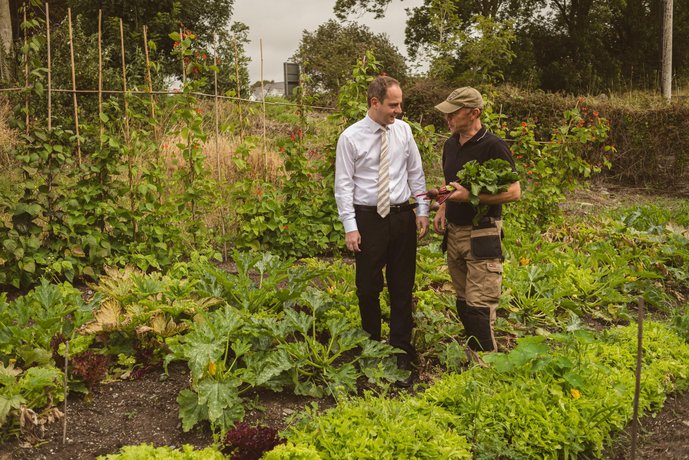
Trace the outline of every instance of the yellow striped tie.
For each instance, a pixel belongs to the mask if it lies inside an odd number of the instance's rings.
[[[390,165],[388,136],[388,128],[384,126],[381,138],[381,144],[379,168],[377,203],[377,211],[380,216],[384,218],[389,214],[390,210],[389,170]]]

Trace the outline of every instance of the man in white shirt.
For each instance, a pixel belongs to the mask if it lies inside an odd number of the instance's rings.
[[[384,286],[383,267],[390,297],[390,344],[405,351],[397,356],[398,368],[411,371],[416,352],[411,342],[413,325],[412,293],[415,276],[417,237],[422,238],[428,231],[428,203],[420,199],[416,213],[417,203],[410,203],[409,199],[423,194],[426,189],[420,154],[408,124],[396,118],[402,113],[402,91],[398,81],[388,76],[379,76],[368,87],[368,116],[345,129],[338,139],[336,158],[335,195],[340,219],[344,227],[347,248],[355,253],[356,267],[356,284],[363,329],[375,340],[381,340],[381,319],[380,296]],[[404,383],[411,385],[411,378]]]

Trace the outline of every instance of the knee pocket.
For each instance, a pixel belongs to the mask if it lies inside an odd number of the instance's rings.
[[[467,304],[479,307],[496,307],[498,303],[501,292],[502,276],[503,269],[501,261],[491,260],[474,261],[470,276],[472,281],[467,283],[466,291]]]

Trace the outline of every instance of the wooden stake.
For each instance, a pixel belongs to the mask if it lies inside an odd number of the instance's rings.
[[[645,307],[643,298],[639,298],[637,302],[638,308],[638,327],[637,348],[636,373],[635,390],[633,404],[633,415],[631,431],[631,449],[630,456],[631,460],[635,460],[636,456],[636,448],[638,433],[638,418],[640,391],[642,364],[642,355],[643,351],[642,346],[644,313]]]
[[[237,93],[236,94],[238,99],[237,104],[239,115],[240,128],[239,132],[240,138],[240,142],[243,142],[244,134],[243,109],[241,100],[241,85],[239,69],[240,64],[239,61],[239,56],[236,36],[233,40],[235,60],[235,69],[236,89]]]
[[[128,165],[129,194],[130,196],[130,208],[133,215],[135,208],[134,186],[133,169],[133,158],[130,146],[130,134],[128,116],[127,80],[126,75],[125,51],[124,44],[123,21],[120,17],[119,26],[120,30],[121,50],[122,75],[123,91],[124,128],[125,140],[125,144],[127,149]],[[137,227],[136,220],[132,219],[134,240],[136,239],[137,231]]]
[[[260,76],[262,99],[262,114],[263,136],[263,142],[264,164],[264,171],[267,175],[268,171],[267,149],[266,146],[266,104],[265,100],[266,96],[264,88],[263,63],[264,65],[263,54],[262,38],[259,42],[260,46]]]
[[[62,445],[66,444],[67,426],[67,415],[68,393],[68,372],[69,350],[69,339],[65,343],[65,355],[64,378],[64,397],[63,420],[63,428]]]
[[[214,57],[214,64],[215,68],[214,73],[214,92],[215,98],[214,102],[215,108],[215,143],[217,176],[218,184],[222,183],[223,178],[220,152],[218,143],[219,139],[219,110],[218,87],[218,64],[217,53]],[[224,208],[222,205],[221,210],[220,221],[223,240],[223,261],[227,261],[227,252],[226,231],[224,219],[225,215]],[[217,51],[217,35],[216,37],[216,53]]]
[[[219,148],[218,144],[219,136],[219,109],[218,88],[218,84],[217,55],[214,55],[214,100],[215,122],[215,149],[216,157],[217,179],[219,183],[221,180],[221,165]],[[216,38],[216,51],[217,49],[217,36]]]
[[[48,130],[52,131],[52,71],[51,48],[50,19],[49,8],[49,4],[47,1],[45,5],[47,52],[47,107],[48,113],[47,120]]]
[[[123,22],[121,17],[119,23],[120,28],[121,50],[122,79],[123,89],[123,100],[124,120],[125,140],[127,145],[129,145],[130,135],[129,129],[128,114],[127,84],[126,69],[125,54],[124,39],[123,26]]]
[[[146,66],[147,73],[146,75],[148,87],[150,102],[151,107],[150,108],[151,116],[155,123],[155,117],[156,119],[155,110],[154,97],[153,95],[152,80],[150,68],[149,52],[147,34],[147,26],[144,25],[143,28],[144,48],[145,52]],[[157,138],[157,123],[155,128],[156,134]]]
[[[75,69],[72,22],[71,8],[68,8],[68,22],[70,45],[70,52],[71,72],[73,96],[73,102],[75,125],[76,141],[78,161],[78,164],[81,165],[80,134],[79,129],[78,106],[76,84]]]
[[[99,119],[101,139],[102,144],[102,137],[104,132],[104,128],[102,120],[101,121],[100,116],[103,112],[103,95],[102,91],[103,81],[102,48],[102,10],[99,9],[98,20],[98,103]]]
[[[180,33],[179,31],[180,37],[180,53],[181,57],[182,69],[183,84],[187,83],[186,82],[186,68],[184,60],[184,55],[182,43],[184,39],[183,33],[183,29],[180,28]]]
[[[25,96],[25,131],[28,136],[30,129],[30,103],[29,80],[29,53],[27,31],[27,6],[28,5],[24,4],[23,14],[24,26],[24,48],[26,51],[24,56],[25,60],[25,87],[26,91]]]

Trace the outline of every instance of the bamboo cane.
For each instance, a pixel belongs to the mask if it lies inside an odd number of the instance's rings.
[[[103,75],[102,52],[102,10],[99,9],[98,20],[98,102],[99,120],[101,140],[100,139],[101,144],[104,131],[103,123],[100,116],[103,112]]]
[[[148,87],[150,103],[151,107],[150,108],[151,116],[155,125],[155,118],[156,120],[154,97],[153,95],[152,80],[150,68],[149,50],[148,45],[147,30],[147,26],[143,26],[144,52],[145,50],[146,68],[147,72],[146,76]],[[157,123],[155,129],[156,133],[157,138]]]
[[[267,150],[266,145],[266,105],[265,100],[266,96],[264,88],[264,77],[263,72],[264,66],[263,51],[262,38],[259,42],[260,46],[260,80],[261,84],[262,104],[262,116],[263,138],[264,169],[267,176],[268,170]]]
[[[121,55],[122,73],[123,95],[124,126],[125,144],[127,150],[128,164],[128,173],[130,204],[130,209],[133,215],[134,214],[135,208],[133,164],[132,150],[130,144],[130,136],[128,110],[127,85],[126,70],[125,51],[124,42],[123,21],[121,17],[119,23],[120,35]],[[132,222],[133,228],[133,236],[136,240],[137,232],[137,224],[134,218]]]
[[[241,99],[241,85],[239,69],[239,56],[236,36],[233,40],[235,60],[235,76],[237,96],[238,99]],[[237,105],[239,114],[239,118],[240,128],[239,130],[240,142],[243,142],[244,134],[243,108],[241,101],[238,101]]]
[[[218,143],[219,139],[219,109],[218,86],[218,64],[217,53],[214,56],[214,91],[215,97],[214,101],[215,109],[215,143],[217,176],[218,184],[222,183],[223,177],[221,163],[220,151]],[[224,218],[225,218],[224,206],[221,206],[221,210],[220,221],[223,240],[223,261],[227,261],[227,250],[226,231]],[[216,37],[216,53],[217,51],[217,35]]]
[[[69,351],[69,339],[65,343],[65,354],[64,377],[64,386],[63,390],[64,394],[63,421],[63,428],[62,445],[66,444],[67,428],[67,415],[68,393],[68,373]]]
[[[47,60],[47,108],[48,112],[47,119],[48,130],[52,131],[52,70],[51,47],[49,3],[47,1],[45,4],[46,30]]]
[[[26,89],[25,98],[25,131],[28,136],[30,129],[30,102],[29,81],[29,54],[27,30],[27,5],[25,4],[23,9],[24,31],[24,42],[25,56],[24,54],[25,62],[25,91]]]
[[[182,69],[182,80],[183,84],[186,84],[186,68],[184,60],[184,48],[182,45],[183,39],[184,41],[183,29],[180,28],[180,50]]]
[[[631,449],[630,456],[631,460],[636,459],[636,449],[638,433],[638,417],[641,379],[642,367],[642,358],[643,348],[642,346],[644,313],[645,307],[643,298],[639,298],[637,302],[638,308],[638,320],[637,352],[635,382],[635,390],[633,402],[633,414],[631,430]]]
[[[70,44],[70,54],[71,72],[73,95],[73,101],[75,125],[76,140],[78,163],[80,166],[82,161],[81,155],[80,138],[79,126],[78,105],[76,86],[74,53],[73,34],[72,23],[71,8],[68,8],[68,24]]]

